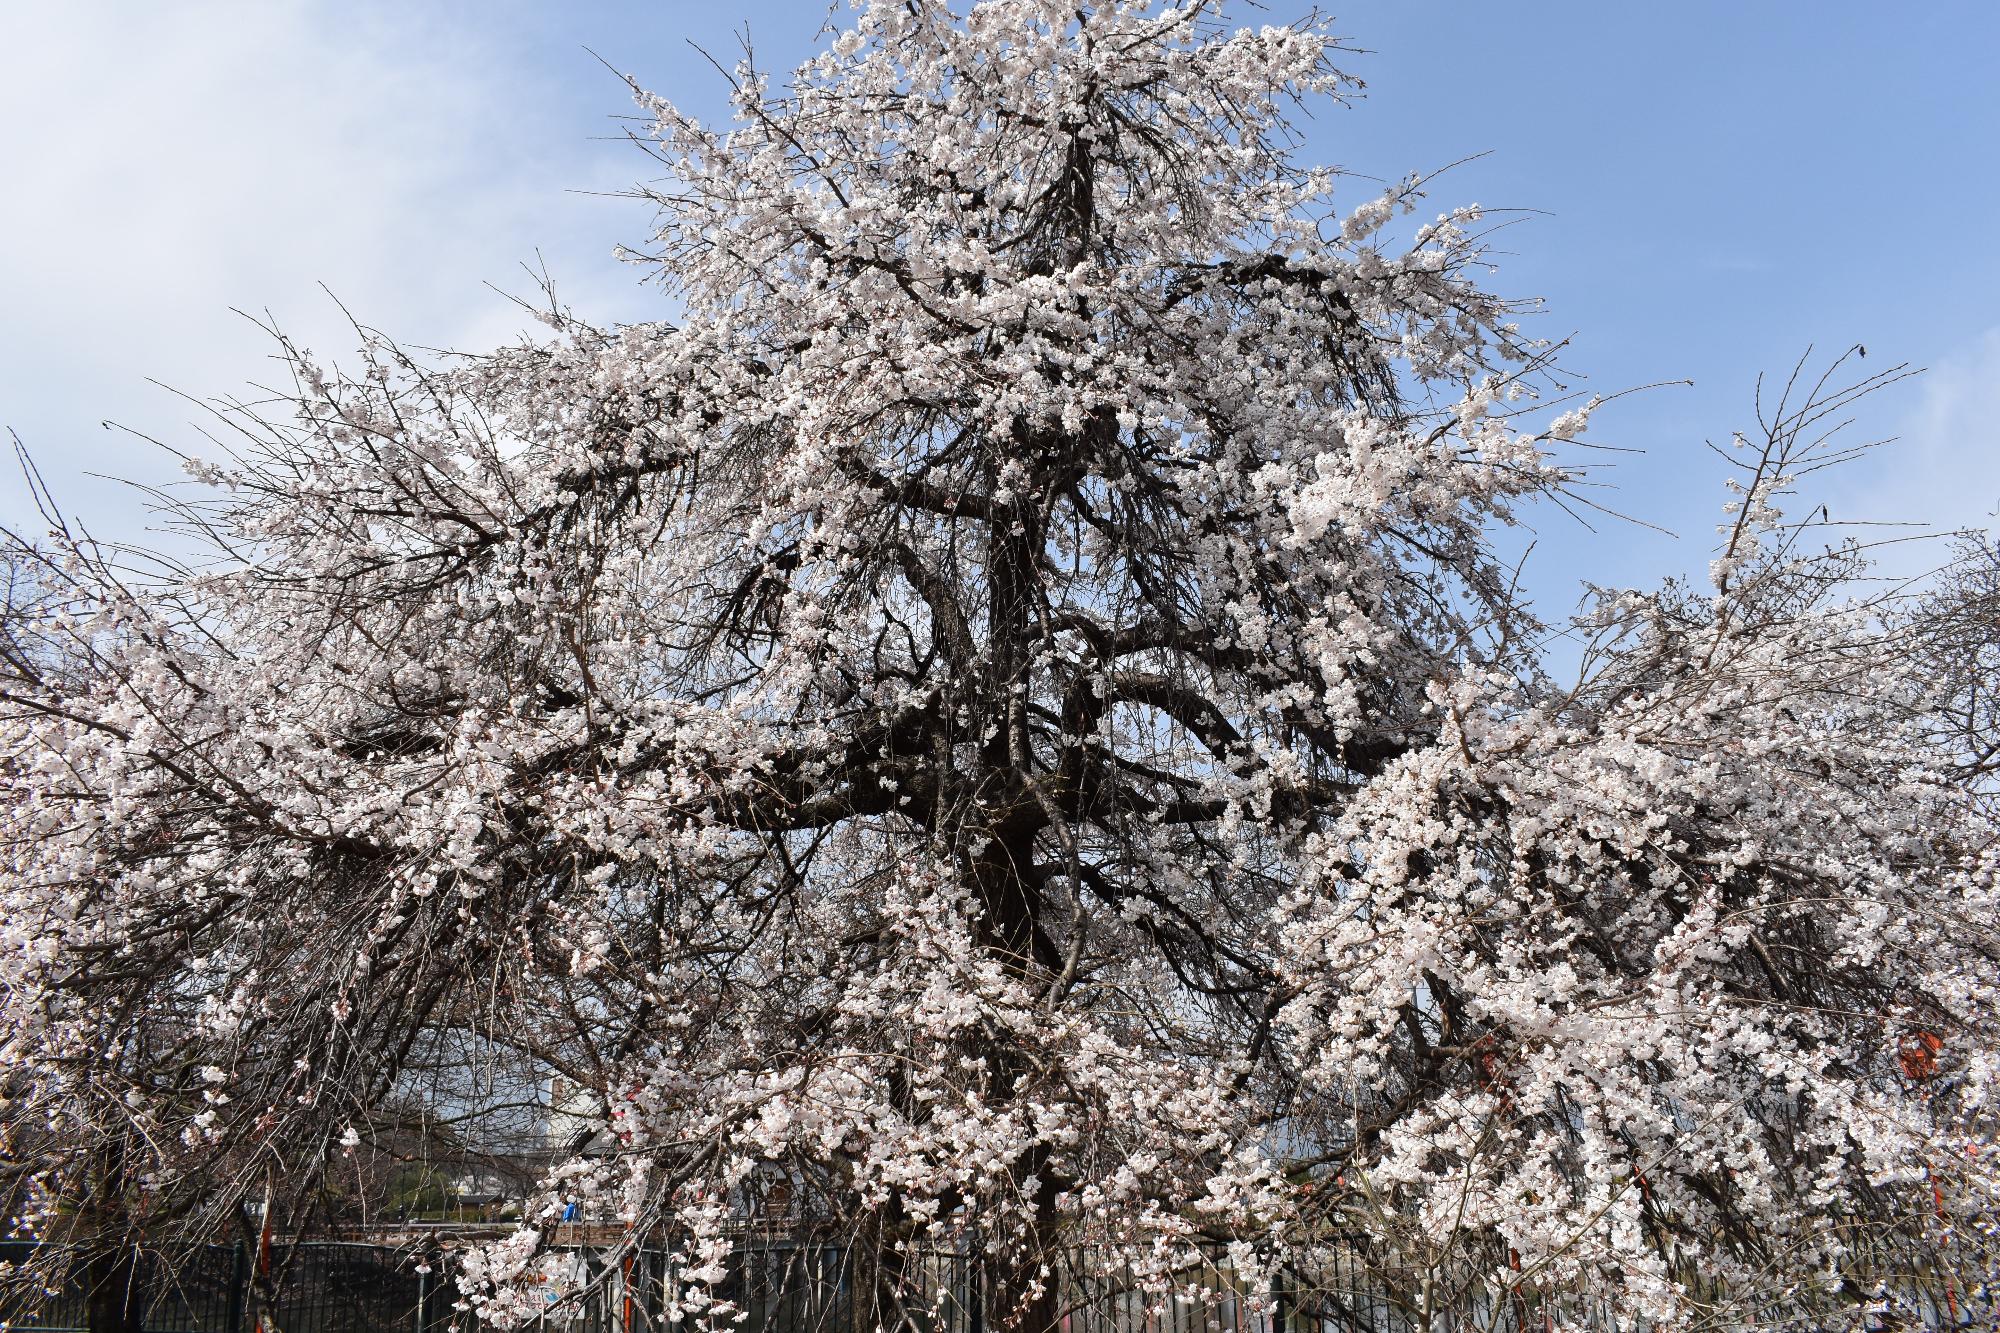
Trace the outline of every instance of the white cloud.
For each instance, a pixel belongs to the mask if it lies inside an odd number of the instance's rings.
[[[639,308],[633,273],[609,261],[611,242],[643,232],[643,213],[565,191],[624,187],[643,164],[548,112],[555,94],[531,66],[472,26],[437,27],[423,6],[182,2],[169,6],[55,5],[0,8],[0,181],[0,426],[18,430],[64,497],[105,528],[135,526],[136,502],[77,480],[88,469],[158,479],[171,473],[154,452],[97,428],[105,417],[183,441],[195,412],[145,382],[151,377],[198,395],[235,392],[268,369],[269,342],[228,307],[270,312],[305,345],[337,356],[354,342],[317,284],[324,283],[366,321],[412,342],[480,348],[504,339],[526,321],[482,283],[527,290],[519,264],[541,248],[574,305],[631,318]],[[0,522],[26,519],[25,489],[11,472],[0,475]],[[604,111],[621,109],[608,78]]]
[[[1939,533],[2000,527],[2000,375],[2000,327],[1994,327],[1927,369],[1911,386],[1896,386],[1887,393],[1910,402],[1893,429],[1894,441],[1845,471],[1829,501],[1836,519],[1919,525],[1906,531]],[[1925,572],[1944,558],[1945,548],[1926,540],[1883,548],[1879,553],[1882,572],[1902,577]]]
[[[1975,343],[1932,369],[1923,380],[1923,398],[1905,434],[1910,447],[1905,472],[1913,496],[1922,499],[1927,511],[1910,516],[1949,527],[1986,526],[2000,507],[2000,326],[1987,330]]]

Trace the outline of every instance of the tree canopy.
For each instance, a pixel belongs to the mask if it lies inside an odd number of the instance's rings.
[[[1357,1256],[1414,1305],[1523,1283],[1610,1297],[1665,1328],[1698,1324],[1724,1299],[1761,1310],[1861,1301],[1950,1215],[1957,1262],[1983,1265],[1992,1216],[1996,842],[1892,629],[1846,594],[1860,558],[1783,520],[1783,495],[1841,448],[1829,431],[1873,380],[1794,383],[1727,452],[1741,479],[1708,586],[1596,592],[1557,648],[1493,548],[1495,532],[1571,489],[1595,402],[1569,398],[1512,304],[1487,291],[1481,210],[1420,214],[1422,180],[1355,202],[1339,173],[1297,162],[1288,116],[1348,89],[1325,23],[1234,29],[1212,3],[860,0],[853,23],[777,90],[745,64],[726,129],[644,96],[665,177],[649,267],[674,318],[604,329],[556,307],[550,336],[484,356],[414,357],[374,334],[348,374],[296,354],[289,402],[235,408],[169,516],[205,555],[142,567],[65,530],[16,556],[37,588],[0,642],[6,1116],[30,1225],[93,1189],[121,1190],[154,1235],[209,1235],[257,1197],[303,1228],[345,1150],[396,1132],[414,1096],[456,1122],[513,1123],[551,1075],[591,1099],[524,1230],[471,1265],[471,1299],[494,1321],[527,1317],[552,1221],[580,1199],[688,1255],[687,1310],[706,1311],[743,1182],[782,1174],[803,1220],[879,1256],[882,1324],[901,1322],[896,1254],[960,1246],[986,1267],[996,1317],[1040,1333],[1058,1317],[1051,1265],[1086,1248],[1165,1282],[1198,1246],[1225,1244],[1248,1274]]]

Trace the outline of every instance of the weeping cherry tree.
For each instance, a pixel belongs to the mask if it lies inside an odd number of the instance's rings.
[[[526,1224],[463,1263],[467,1302],[501,1327],[545,1308],[557,1218],[574,1202],[682,1263],[677,1314],[729,1325],[723,1278],[749,1186],[783,1179],[799,1229],[849,1247],[870,1327],[916,1327],[925,1301],[911,1256],[968,1255],[997,1325],[1046,1333],[1067,1310],[1066,1280],[1112,1271],[1163,1297],[1197,1254],[1226,1252],[1250,1289],[1355,1271],[1406,1319],[1495,1319],[1531,1299],[1608,1300],[1664,1329],[1863,1306],[1924,1255],[1959,1274],[1991,1265],[1996,845],[1878,611],[1846,594],[1862,560],[1779,513],[1856,396],[1881,379],[1794,384],[1730,450],[1737,488],[1707,585],[1597,591],[1559,638],[1533,615],[1495,536],[1571,490],[1592,412],[1488,290],[1481,211],[1420,212],[1421,180],[1353,201],[1345,177],[1301,163],[1288,117],[1349,90],[1324,23],[1234,29],[1210,0],[857,0],[853,22],[777,90],[746,63],[725,129],[643,95],[664,176],[648,266],[672,319],[601,328],[556,308],[549,334],[485,356],[414,357],[374,334],[347,373],[295,352],[289,404],[228,408],[187,492],[162,501],[192,557],[142,563],[59,526],[13,559],[33,587],[0,640],[0,880],[8,1180],[21,1226],[112,1241],[214,1238],[268,1198],[278,1232],[309,1231],[345,1159],[408,1129],[413,1103],[452,1123],[517,1122],[556,1077],[566,1124]]]

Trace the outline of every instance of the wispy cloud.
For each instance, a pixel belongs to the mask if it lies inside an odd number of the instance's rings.
[[[1910,496],[1924,500],[1935,512],[1911,516],[1946,526],[1987,526],[2000,506],[2000,326],[1987,330],[1975,343],[1935,367],[1925,379],[1922,399],[1908,426]]]
[[[1991,529],[2000,524],[1995,515],[2000,508],[2000,327],[1994,327],[1932,366],[1909,389],[1891,389],[1910,403],[1893,423],[1894,442],[1848,470],[1828,500],[1837,519],[1914,525],[1903,532],[1943,534],[1962,529]],[[1934,566],[1946,556],[1943,545],[1927,541],[1886,547],[1878,554],[1883,572],[1900,576],[1916,575]]]
[[[72,500],[109,523],[129,521],[137,506],[75,480],[85,469],[158,477],[168,470],[151,452],[97,428],[105,417],[169,434],[195,414],[145,382],[152,377],[200,395],[235,390],[260,373],[270,345],[229,306],[271,312],[306,345],[337,355],[355,341],[316,284],[323,283],[368,321],[417,342],[473,347],[495,344],[526,321],[481,283],[529,286],[518,265],[543,250],[584,306],[630,308],[631,275],[608,261],[610,241],[639,232],[644,219],[628,210],[609,223],[604,205],[564,190],[623,186],[639,165],[632,154],[586,154],[575,126],[556,123],[535,73],[463,29],[431,30],[420,7],[263,5],[186,0],[171,6],[12,6],[0,12],[0,116],[10,128],[3,162],[9,200],[0,223],[0,426],[18,430]],[[0,475],[0,521],[25,519],[25,490],[11,473]]]

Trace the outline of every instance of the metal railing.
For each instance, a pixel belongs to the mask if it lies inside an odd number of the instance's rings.
[[[89,1333],[92,1302],[95,1284],[115,1279],[120,1285],[109,1304],[131,1306],[144,1333],[251,1333],[261,1324],[296,1333],[449,1333],[457,1317],[458,1291],[419,1255],[373,1245],[313,1242],[290,1247],[273,1282],[279,1297],[269,1308],[261,1308],[251,1263],[242,1246],[206,1246],[167,1256],[140,1251],[109,1280],[83,1268],[70,1271],[55,1290],[36,1290],[17,1278],[0,1289],[0,1328],[53,1333]],[[0,1261],[16,1273],[41,1271],[52,1257],[34,1242],[0,1242]]]
[[[614,1260],[615,1250],[576,1246],[556,1251],[575,1282],[555,1285],[537,1333],[691,1333],[868,1333],[878,1321],[885,1292],[903,1333],[990,1333],[980,1263],[967,1252],[930,1251],[901,1255],[890,1269],[835,1244],[758,1236],[740,1239],[721,1280],[704,1292],[722,1305],[677,1321],[672,1315],[685,1290],[670,1252],[647,1248]],[[1610,1333],[1644,1326],[1600,1301],[1488,1287],[1462,1292],[1428,1317],[1365,1264],[1333,1262],[1310,1282],[1290,1272],[1275,1287],[1253,1292],[1219,1254],[1143,1282],[1123,1263],[1098,1261],[1080,1251],[1057,1278],[1062,1333],[1528,1333],[1550,1327],[1585,1327]],[[210,1246],[166,1258],[143,1252],[121,1267],[143,1333],[479,1333],[479,1321],[463,1304],[449,1249],[306,1240],[283,1247],[260,1284],[242,1247]],[[33,1292],[18,1281],[0,1286],[0,1332],[90,1333],[90,1269],[79,1269],[53,1291]],[[1984,1327],[1966,1304],[1907,1301],[1904,1327]],[[0,1261],[18,1274],[56,1256],[30,1242],[0,1242]],[[1976,1306],[1991,1313],[1990,1294],[1981,1292]]]

